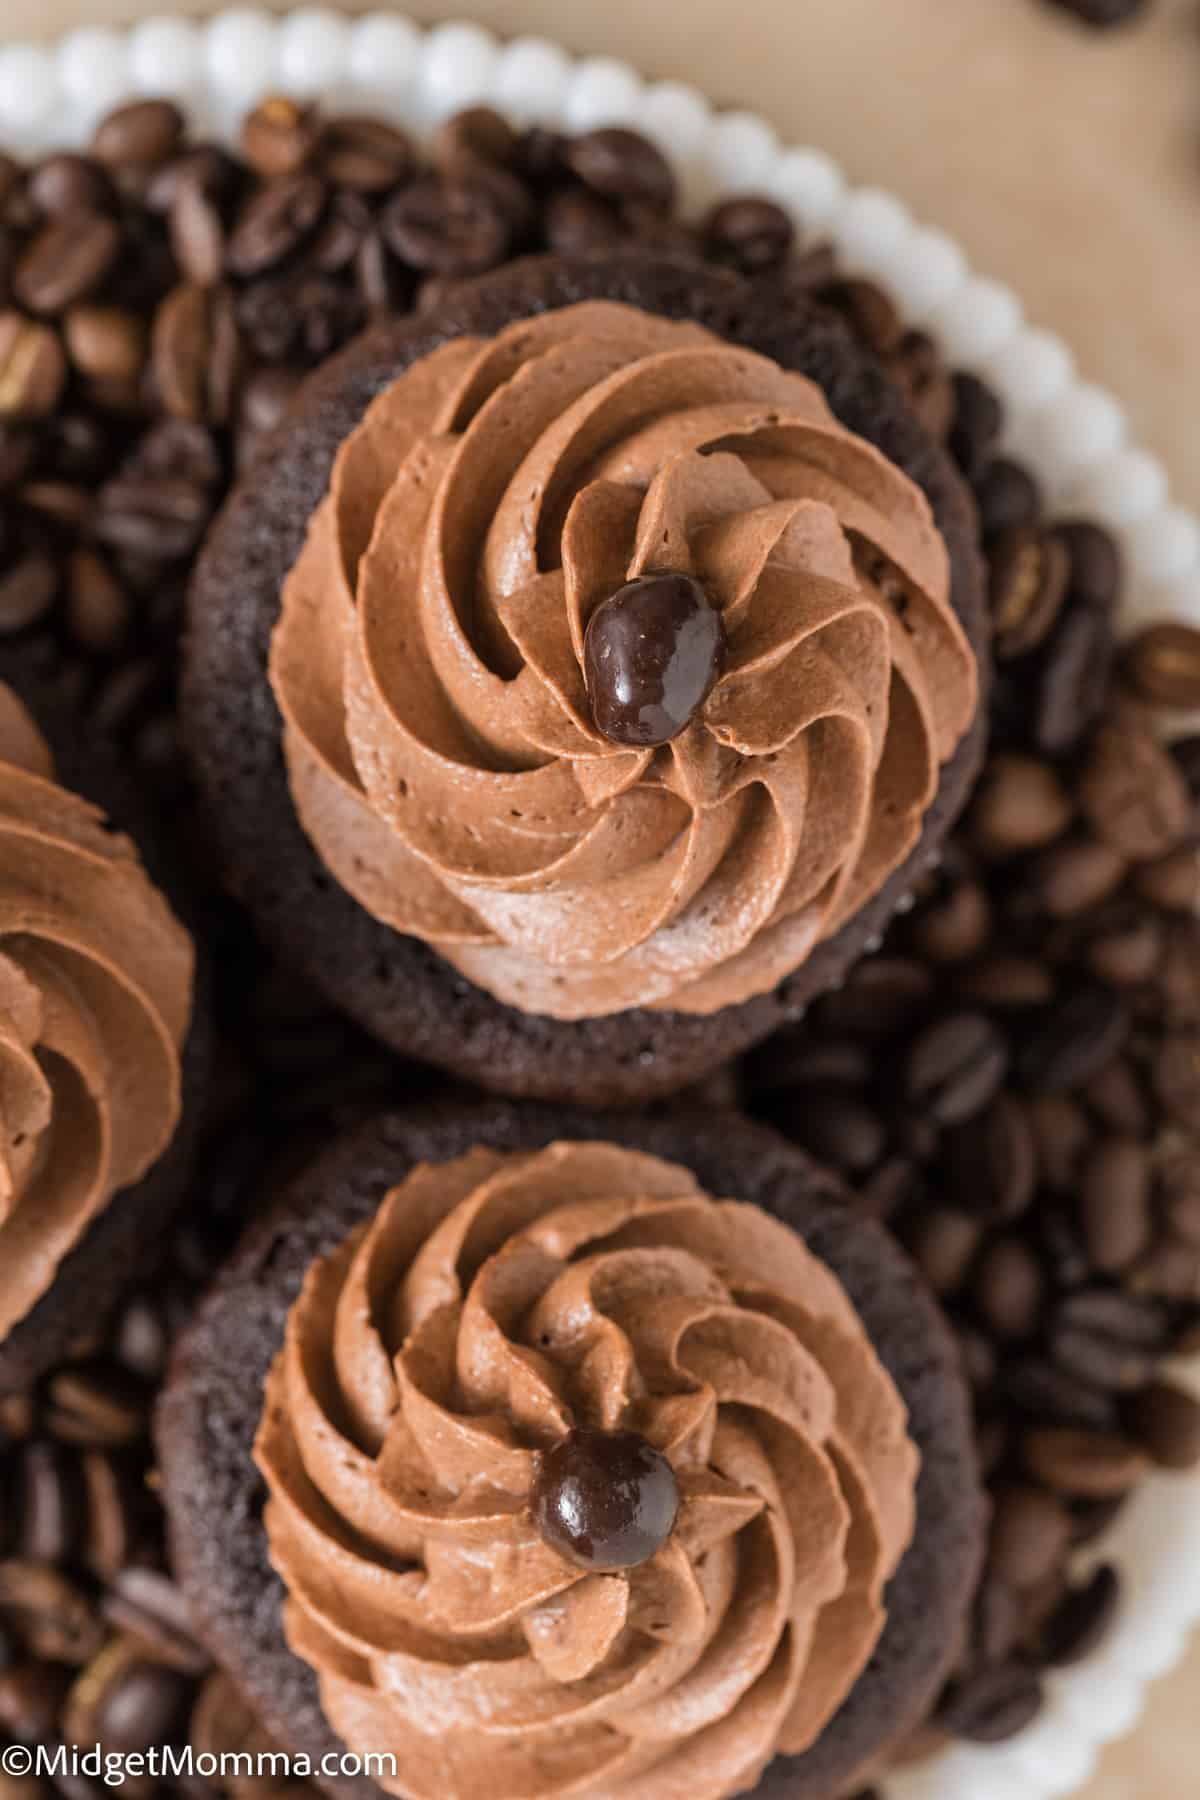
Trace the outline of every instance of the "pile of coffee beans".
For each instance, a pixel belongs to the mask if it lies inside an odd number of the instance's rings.
[[[744,1069],[748,1105],[851,1180],[864,1207],[897,1230],[952,1315],[975,1392],[981,1448],[995,1506],[988,1574],[977,1603],[973,1640],[939,1713],[945,1731],[990,1742],[1022,1730],[1041,1706],[1043,1672],[1087,1655],[1118,1614],[1120,1578],[1103,1563],[1081,1587],[1070,1579],[1075,1550],[1097,1538],[1151,1468],[1188,1469],[1200,1462],[1200,1403],[1161,1374],[1167,1354],[1200,1348],[1200,737],[1163,745],[1161,715],[1200,708],[1200,633],[1179,623],[1156,624],[1119,650],[1113,628],[1123,575],[1115,540],[1087,520],[1047,520],[1032,475],[997,453],[1003,410],[978,380],[958,377],[949,446],[975,489],[989,562],[997,671],[988,759],[967,817],[885,945],[802,1023],[755,1052]]]
[[[271,1748],[192,1634],[186,1605],[168,1570],[163,1515],[156,1492],[149,1427],[152,1405],[175,1328],[192,1300],[191,1286],[176,1274],[161,1289],[132,1297],[113,1330],[87,1359],[56,1369],[36,1393],[0,1400],[0,1745],[100,1747],[121,1756],[190,1743],[197,1752]],[[98,1800],[107,1791],[101,1781],[65,1768],[52,1784],[43,1777],[0,1774],[0,1800]],[[171,1792],[172,1786],[131,1776],[134,1793]],[[193,1797],[205,1789],[200,1780],[185,1789]]]
[[[1031,473],[998,452],[1003,409],[984,383],[953,371],[875,285],[841,275],[827,246],[796,244],[790,218],[770,200],[742,195],[691,227],[676,216],[674,174],[655,147],[632,131],[518,132],[485,108],[452,118],[426,156],[395,126],[270,97],[246,120],[239,154],[189,138],[173,105],[143,100],[103,122],[88,152],[50,155],[29,168],[0,158],[0,641],[30,646],[83,716],[137,761],[168,822],[187,814],[172,708],[178,637],[188,566],[210,518],[312,367],[378,315],[437,308],[448,284],[530,250],[665,245],[751,274],[783,272],[842,314],[956,458],[976,493],[989,561],[999,667],[988,765],[967,819],[887,944],[798,1026],[704,1088],[711,1105],[736,1096],[846,1174],[863,1206],[896,1226],[943,1299],[959,1333],[977,1399],[981,1447],[995,1503],[991,1559],[968,1653],[940,1709],[939,1727],[978,1740],[1009,1735],[1037,1713],[1044,1670],[1086,1656],[1120,1609],[1120,1577],[1104,1564],[1081,1586],[1071,1578],[1074,1549],[1097,1537],[1150,1467],[1188,1468],[1200,1457],[1200,1407],[1161,1374],[1166,1354],[1200,1345],[1200,739],[1161,748],[1157,716],[1200,706],[1200,636],[1163,624],[1119,652],[1112,627],[1122,579],[1116,544],[1087,520],[1048,520]],[[399,1066],[264,960],[242,920],[213,899],[208,920],[224,1036],[206,1172],[153,1298],[139,1295],[93,1354],[0,1409],[0,1739],[96,1742],[127,1749],[180,1736],[207,1748],[257,1745],[257,1727],[191,1639],[166,1558],[146,1419],[171,1337],[248,1214],[262,1201],[282,1138],[292,1156],[379,1102],[429,1093],[438,1078]],[[0,1777],[0,1800],[42,1800],[42,1787]],[[89,1784],[63,1779],[63,1800],[94,1800]]]

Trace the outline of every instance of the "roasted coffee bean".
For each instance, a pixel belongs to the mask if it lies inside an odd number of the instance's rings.
[[[965,879],[952,882],[944,893],[925,905],[911,927],[910,937],[914,949],[932,962],[948,964],[966,961],[978,955],[988,941],[992,924],[992,911],[986,890],[980,882]]]
[[[119,203],[115,188],[107,172],[95,160],[73,152],[59,152],[45,158],[30,173],[27,190],[28,199],[35,213],[49,220],[67,214],[116,212]]]
[[[1174,1470],[1189,1470],[1200,1464],[1200,1402],[1191,1394],[1169,1382],[1159,1380],[1148,1383],[1130,1398],[1123,1415],[1123,1422],[1131,1435],[1159,1466]]]
[[[1100,1073],[1121,1050],[1129,1029],[1129,1017],[1117,993],[1100,984],[1079,984],[1036,1019],[1017,1057],[1016,1070],[1023,1084],[1032,1092],[1061,1093],[1082,1087]]]
[[[104,1626],[84,1589],[62,1571],[40,1562],[10,1560],[0,1563],[0,1616],[16,1633],[31,1655],[78,1667],[88,1662],[98,1651],[104,1639]]]
[[[1007,526],[988,543],[990,595],[996,655],[1004,660],[1027,654],[1044,641],[1056,621],[1066,594],[1069,575],[1069,558],[1064,544],[1050,533],[1030,524]]]
[[[149,1568],[129,1566],[111,1583],[102,1600],[102,1612],[109,1622],[147,1646],[150,1657],[184,1673],[198,1675],[206,1672],[211,1660],[193,1635],[187,1603],[183,1593],[168,1576]]]
[[[982,1251],[972,1278],[972,1292],[978,1313],[991,1332],[1002,1340],[1029,1339],[1037,1330],[1045,1294],[1045,1277],[1034,1250],[1021,1238],[1011,1236],[996,1239]]]
[[[1063,834],[1071,822],[1074,810],[1072,798],[1056,772],[1047,763],[1025,756],[1010,754],[993,757],[984,773],[972,807],[970,824],[973,840],[986,855],[999,858],[1043,848]]]
[[[955,990],[959,998],[1001,1012],[1012,1010],[1023,1012],[1047,1005],[1055,994],[1054,974],[1046,964],[1022,956],[995,954],[976,962],[956,976]]]
[[[111,1581],[131,1561],[147,1529],[147,1495],[135,1463],[120,1460],[118,1456],[103,1450],[84,1450],[78,1460],[86,1511],[86,1528],[79,1547],[79,1561],[103,1582]]]
[[[205,489],[215,488],[224,477],[219,447],[212,432],[198,425],[165,416],[156,421],[139,440],[122,473],[153,479],[183,479]]]
[[[177,478],[124,475],[106,484],[100,491],[95,529],[99,540],[117,550],[165,561],[186,556],[196,547],[212,511],[206,494],[193,482]]]
[[[146,170],[155,168],[168,161],[178,149],[184,131],[184,120],[181,111],[170,100],[149,98],[129,103],[110,113],[96,129],[92,142],[92,151],[100,161],[118,172],[133,168]]]
[[[894,956],[878,956],[857,964],[841,990],[824,997],[819,1004],[822,1026],[837,1035],[859,1036],[870,1041],[894,1036],[912,1025],[924,1011],[934,988],[931,972],[915,960]]]
[[[148,1398],[142,1384],[117,1364],[96,1363],[68,1365],[55,1371],[48,1382],[46,1413],[47,1425],[60,1442],[85,1446],[115,1448],[133,1443],[145,1431],[148,1421]]]
[[[1188,1241],[1168,1237],[1161,1240],[1139,1261],[1125,1279],[1130,1291],[1182,1305],[1194,1305],[1200,1298],[1200,1249]]]
[[[1158,998],[1161,1003],[1163,1021],[1170,1029],[1186,1031],[1200,1026],[1200,922],[1191,917],[1172,922],[1167,931],[1163,957],[1158,974]]]
[[[1052,1667],[1074,1666],[1092,1655],[1106,1639],[1116,1620],[1121,1600],[1120,1578],[1113,1565],[1101,1564],[1083,1585],[1070,1591],[1043,1628],[1039,1650],[1046,1663]]]
[[[820,301],[836,310],[846,321],[857,338],[878,354],[887,357],[898,352],[904,332],[901,315],[887,292],[875,283],[862,279],[840,277],[819,291]],[[951,393],[950,408],[954,404]]]
[[[935,1206],[922,1211],[913,1222],[908,1232],[908,1248],[931,1288],[942,1297],[956,1293],[964,1284],[982,1239],[983,1229],[979,1220],[967,1212],[946,1206]]]
[[[861,1177],[877,1166],[887,1147],[887,1129],[877,1114],[860,1098],[838,1086],[814,1085],[799,1089],[789,1096],[787,1106],[773,1114],[776,1124],[812,1155],[830,1164],[849,1177]]]
[[[953,376],[954,414],[948,437],[948,447],[969,481],[975,480],[985,467],[998,441],[1004,422],[1003,407],[994,390],[973,374],[961,371]]]
[[[81,304],[69,310],[63,321],[63,335],[72,364],[86,378],[103,383],[134,383],[140,376],[145,360],[146,336],[144,323],[136,313],[124,308]]]
[[[750,276],[780,268],[790,256],[794,245],[795,231],[790,215],[775,201],[758,196],[741,196],[718,203],[707,216],[702,227],[705,248],[709,256]]]
[[[1037,858],[1031,872],[1031,884],[1041,908],[1053,919],[1071,919],[1098,906],[1120,887],[1128,866],[1122,856],[1109,844],[1082,837],[1060,842]]]
[[[304,246],[320,225],[328,199],[327,185],[314,174],[303,172],[266,184],[245,203],[239,213],[226,246],[225,259],[229,272],[242,279],[272,271]]]
[[[409,267],[419,272],[456,278],[483,273],[501,261],[508,250],[511,233],[509,222],[491,190],[478,180],[426,176],[406,185],[389,201],[380,218],[380,231],[390,251]]]
[[[403,184],[413,172],[415,159],[412,141],[404,131],[381,120],[355,116],[332,118],[323,126],[318,147],[319,166],[326,179],[336,186],[360,194],[380,194]],[[487,160],[504,161],[503,157],[490,158],[482,149],[471,152]]]
[[[906,1098],[924,1109],[941,1125],[955,1125],[977,1114],[996,1095],[1007,1073],[1008,1053],[1004,1039],[984,1014],[964,1012],[949,1014],[923,1030],[912,1043],[905,1061],[903,1079]]]
[[[0,1724],[6,1733],[19,1742],[29,1744],[50,1740],[57,1726],[59,1713],[70,1683],[69,1670],[48,1661],[26,1661],[0,1671]]]
[[[43,622],[54,604],[60,584],[60,569],[48,553],[39,549],[30,549],[0,575],[0,639],[22,633]]]
[[[587,188],[605,198],[619,202],[633,200],[646,203],[664,213],[670,210],[675,198],[675,177],[670,164],[655,144],[637,132],[621,127],[605,127],[585,133],[568,141],[564,153],[567,166]]]
[[[1076,750],[1104,711],[1115,653],[1111,613],[1100,606],[1076,604],[1067,607],[1043,648],[1034,709],[1033,734],[1037,748],[1047,755],[1059,758]]]
[[[178,181],[168,212],[168,229],[172,252],[182,275],[188,281],[203,287],[215,284],[220,278],[224,268],[226,251],[226,235],[223,217],[217,202],[199,178],[189,177]]]
[[[317,147],[321,129],[315,108],[303,104],[287,96],[269,94],[243,120],[240,143],[243,155],[256,173],[268,180],[294,175],[307,164]]]
[[[991,1222],[1012,1222],[1022,1216],[1032,1203],[1037,1179],[1037,1156],[1034,1134],[1026,1107],[1014,1096],[1002,1091],[982,1112],[946,1134],[944,1142],[945,1168],[950,1190],[957,1203]]]
[[[1190,709],[1200,708],[1200,631],[1184,623],[1164,622],[1145,629],[1126,648],[1123,660],[1124,671],[1138,697],[1154,707]]]
[[[1118,922],[1089,939],[1086,949],[1087,960],[1094,974],[1108,984],[1120,987],[1136,987],[1152,980],[1162,960],[1165,934],[1161,923],[1143,912]]]
[[[933,339],[923,332],[910,330],[902,333],[894,349],[883,357],[889,375],[901,388],[918,419],[934,439],[943,440],[950,428],[954,413],[954,390],[952,380]]]
[[[755,1092],[763,1094],[821,1085],[849,1088],[865,1088],[873,1075],[871,1059],[866,1047],[851,1040],[828,1037],[813,1039],[801,1029],[793,1034],[782,1032],[772,1038],[761,1056],[752,1053],[745,1068],[746,1077]]]
[[[16,1461],[10,1496],[16,1516],[14,1524],[17,1553],[30,1563],[63,1563],[72,1558],[80,1543],[85,1525],[85,1499],[77,1461],[60,1445],[40,1438],[22,1446]]]
[[[987,1666],[1005,1661],[1017,1650],[1024,1631],[1024,1608],[1018,1592],[996,1575],[988,1574],[982,1584],[975,1600],[972,1623],[972,1652],[974,1657]]]
[[[891,1219],[905,1207],[918,1202],[922,1192],[922,1181],[916,1161],[904,1156],[893,1156],[878,1165],[857,1190],[857,1204],[868,1216],[885,1222]]]
[[[1141,864],[1136,871],[1134,885],[1139,895],[1153,905],[1166,910],[1195,915],[1200,912],[1200,847],[1187,845],[1153,862]]]
[[[1053,1492],[1082,1498],[1105,1498],[1126,1493],[1144,1477],[1150,1466],[1150,1459],[1142,1449],[1120,1434],[1063,1427],[1035,1427],[1026,1433],[1021,1448],[1028,1472]]]
[[[987,541],[993,539],[1001,533],[1033,526],[1039,521],[1042,511],[1042,495],[1035,478],[1025,466],[1003,457],[993,457],[979,474],[973,484],[981,531]]]
[[[121,246],[120,227],[113,218],[98,212],[76,211],[53,219],[40,230],[18,260],[12,278],[13,293],[19,304],[36,314],[54,316],[94,294],[112,270]]]
[[[1118,1057],[1089,1082],[1080,1092],[1091,1116],[1115,1133],[1141,1138],[1148,1136],[1153,1124],[1149,1099],[1133,1064],[1127,1059]]]
[[[1134,1138],[1111,1136],[1100,1141],[1086,1154],[1081,1171],[1080,1216],[1085,1244],[1094,1269],[1110,1275],[1130,1266],[1148,1246],[1151,1230],[1150,1203],[1150,1161],[1145,1147]]]
[[[1200,1245],[1200,1156],[1193,1145],[1190,1150],[1175,1154],[1158,1166],[1155,1179],[1155,1201],[1157,1210],[1173,1234],[1189,1243]]]
[[[543,221],[548,247],[563,255],[609,248],[628,239],[629,232],[614,207],[602,198],[581,187],[562,190],[550,196],[545,205]]]
[[[434,162],[442,169],[453,168],[464,156],[509,168],[525,160],[525,151],[520,137],[508,120],[493,108],[481,105],[460,110],[445,121],[435,134],[431,147]],[[556,172],[561,173],[561,161],[557,159]],[[565,140],[558,140],[560,149],[565,149]]]
[[[1116,1426],[1117,1420],[1114,1398],[1090,1382],[1083,1382],[1047,1359],[1030,1356],[1004,1363],[1000,1375],[1000,1389],[1006,1401],[1017,1413],[1048,1424],[1058,1424],[1104,1433]]]
[[[0,311],[0,418],[7,421],[40,420],[53,412],[63,392],[67,377],[67,362],[61,342],[53,327],[27,319],[15,311]]]
[[[995,1496],[987,1563],[992,1576],[1017,1592],[1038,1586],[1061,1563],[1071,1539],[1071,1517],[1061,1502],[1040,1488],[1027,1485],[1013,1485],[1001,1487]]]
[[[144,1752],[152,1746],[172,1742],[186,1718],[194,1692],[192,1680],[180,1672],[148,1660],[138,1641],[118,1636],[108,1642],[98,1656],[76,1681],[64,1708],[64,1726],[72,1741],[90,1744],[98,1741],[108,1753],[127,1756]]]
[[[1186,783],[1176,763],[1149,731],[1128,717],[1097,732],[1079,779],[1079,800],[1095,834],[1132,861],[1150,861],[1165,856],[1184,840],[1192,823],[1192,804]]]
[[[1056,1363],[1068,1374],[1112,1393],[1130,1394],[1146,1382],[1155,1365],[1158,1353],[1089,1330],[1064,1325],[1051,1332],[1050,1349]]]
[[[1164,1039],[1154,1060],[1153,1073],[1155,1092],[1168,1115],[1184,1128],[1194,1128],[1200,1117],[1200,1036],[1174,1034]]]
[[[1024,1663],[1013,1662],[985,1668],[953,1684],[942,1697],[934,1721],[943,1730],[956,1737],[985,1744],[998,1743],[1017,1736],[1031,1724],[1042,1709],[1044,1696],[1041,1680]]]
[[[157,390],[166,410],[178,418],[224,424],[232,406],[239,354],[232,296],[228,289],[183,284],[173,289],[162,301],[155,315],[152,344],[152,364]]]
[[[1085,608],[1097,608],[1111,614],[1120,597],[1124,580],[1123,559],[1119,543],[1112,533],[1090,519],[1057,520],[1054,527],[1056,536],[1066,545],[1070,560],[1070,598]]]
[[[342,190],[333,195],[323,224],[311,246],[306,259],[307,265],[324,274],[337,274],[353,266],[363,243],[373,228],[373,215],[368,201],[360,194]]]
[[[1146,1350],[1165,1350],[1168,1336],[1163,1312],[1157,1306],[1115,1287],[1092,1287],[1068,1295],[1059,1302],[1055,1310],[1056,1323]]]

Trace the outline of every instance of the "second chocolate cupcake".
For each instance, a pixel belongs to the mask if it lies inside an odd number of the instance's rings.
[[[159,1439],[175,1561],[200,1631],[287,1749],[305,1754],[329,1791],[359,1800],[577,1795],[718,1800],[741,1791],[819,1800],[850,1791],[925,1719],[962,1640],[983,1550],[984,1521],[968,1399],[954,1344],[933,1300],[882,1228],[856,1214],[834,1181],[772,1133],[733,1116],[613,1120],[583,1114],[497,1106],[382,1117],[342,1140],[299,1177],[229,1265],[181,1343],[159,1414]],[[251,1445],[269,1492],[264,1516]],[[344,1748],[372,1763],[338,1764]]]

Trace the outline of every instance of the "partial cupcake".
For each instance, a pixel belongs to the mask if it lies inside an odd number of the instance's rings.
[[[137,797],[96,746],[81,746],[48,715],[54,750],[14,689],[0,682],[0,1393],[25,1386],[51,1364],[91,1342],[127,1285],[157,1252],[189,1176],[205,1061],[205,1032],[196,1007],[196,958],[191,938],[144,867],[139,846],[116,827],[128,824],[145,842],[149,831]]]
[[[953,1343],[936,1305],[887,1233],[852,1210],[835,1181],[771,1132],[733,1116],[615,1117],[498,1105],[381,1117],[335,1145],[290,1186],[227,1267],[180,1344],[159,1410],[159,1444],[174,1559],[200,1633],[283,1747],[331,1770],[341,1749],[378,1759],[322,1784],[356,1800],[544,1796],[716,1800],[740,1792],[829,1800],[869,1778],[926,1718],[961,1644],[983,1552],[984,1513],[967,1395]]]
[[[380,326],[307,383],[284,433],[254,467],[213,531],[192,591],[184,728],[214,815],[229,878],[272,943],[385,1043],[505,1092],[608,1104],[665,1093],[703,1075],[798,1013],[871,946],[963,805],[982,745],[987,630],[972,505],[959,476],[864,350],[829,313],[786,285],[748,282],[690,261],[640,253],[528,260],[455,292],[437,316]]]

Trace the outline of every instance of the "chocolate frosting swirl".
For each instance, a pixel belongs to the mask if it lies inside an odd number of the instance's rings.
[[[17,696],[0,684],[0,1338],[6,1335],[52,1285],[58,1266],[115,1193],[137,1182],[158,1159],[174,1135],[181,1105],[181,1049],[189,1023],[193,975],[192,943],[144,872],[133,843],[112,831],[96,808],[55,784],[50,752]]]
[[[950,605],[948,556],[922,492],[878,451],[837,424],[814,383],[703,329],[599,301],[517,322],[492,339],[457,338],[411,366],[372,406],[339,453],[330,487],[286,585],[270,663],[298,816],[331,873],[378,920],[429,943],[473,982],[520,1009],[572,1020],[648,1005],[704,1014],[772,988],[875,894],[916,843],[940,773],[972,718],[978,693],[974,658]],[[583,675],[583,636],[593,608],[620,584],[653,569],[697,576],[721,608],[728,646],[722,674],[686,731],[659,750],[629,750],[601,736],[590,713]]]
[[[445,1166],[420,1165],[359,1232],[310,1269],[268,1382],[255,1453],[269,1488],[265,1520],[271,1558],[285,1585],[287,1641],[315,1669],[328,1721],[354,1751],[393,1753],[398,1773],[382,1784],[410,1800],[533,1800],[533,1796],[715,1800],[750,1786],[776,1751],[803,1752],[821,1733],[868,1663],[884,1623],[884,1588],[913,1532],[917,1463],[904,1405],[841,1285],[789,1229],[757,1207],[707,1197],[687,1170],[642,1153],[601,1143],[560,1143],[530,1154],[477,1149]],[[636,1430],[670,1458],[682,1496],[677,1524],[667,1544],[638,1569],[596,1575],[567,1562],[536,1534],[528,1504],[538,1454],[577,1425]]]

